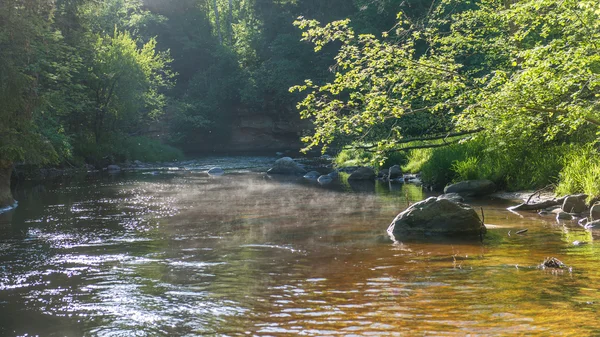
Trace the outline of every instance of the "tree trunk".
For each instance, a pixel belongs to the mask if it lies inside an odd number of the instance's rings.
[[[11,178],[13,167],[12,162],[4,160],[0,160],[0,209],[5,207],[14,205],[15,202],[12,195],[10,186],[11,182]]]
[[[233,12],[233,7],[232,0],[229,0],[229,4],[228,23],[228,30],[229,44],[232,45],[233,45],[233,26],[232,28],[233,20],[233,15],[232,10]]]
[[[219,42],[222,46],[223,40],[222,42],[222,37],[220,23],[218,7],[217,0],[215,0],[213,1],[214,5],[215,21],[216,30],[218,34]]]

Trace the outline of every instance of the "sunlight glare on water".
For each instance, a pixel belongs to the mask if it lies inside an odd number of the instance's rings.
[[[15,211],[0,215],[0,308],[0,336],[203,336],[208,335],[305,336],[506,335],[591,335],[600,333],[597,317],[600,250],[594,242],[595,232],[585,231],[573,223],[558,224],[552,217],[507,213],[505,203],[481,200],[474,203],[485,208],[486,223],[492,224],[484,242],[392,242],[384,232],[391,221],[407,204],[428,196],[415,185],[390,186],[383,184],[368,186],[333,185],[326,188],[293,178],[271,178],[257,172],[266,159],[254,158],[244,167],[244,160],[216,159],[228,172],[222,177],[210,177],[203,172],[212,165],[203,161],[174,171],[126,172],[117,176],[98,176],[46,183],[44,188],[29,187],[17,192],[21,203]],[[546,256],[556,256],[573,270],[553,271],[536,268]],[[525,235],[506,235],[524,228],[529,229]],[[587,241],[587,245],[573,246],[574,240]]]

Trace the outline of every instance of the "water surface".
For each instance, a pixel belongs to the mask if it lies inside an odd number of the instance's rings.
[[[15,211],[0,215],[0,336],[292,336],[523,335],[600,335],[598,316],[600,273],[600,246],[594,242],[594,233],[582,230],[574,223],[558,223],[551,217],[542,217],[532,213],[512,214],[504,209],[509,204],[487,200],[474,203],[484,208],[486,223],[491,225],[484,242],[392,242],[384,231],[398,212],[428,195],[415,185],[336,184],[326,188],[301,180],[266,176],[260,172],[271,158],[212,158],[174,170],[150,170],[112,175],[100,174],[21,187],[16,193],[21,202]],[[572,268],[558,272],[536,268],[547,255],[557,257]],[[215,162],[227,170],[227,175],[212,178],[203,172]],[[527,234],[515,235],[516,230],[528,228]],[[575,240],[589,242],[579,246],[571,244]]]

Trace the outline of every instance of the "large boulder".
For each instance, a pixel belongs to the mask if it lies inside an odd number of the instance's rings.
[[[303,175],[307,173],[305,169],[303,168],[290,157],[284,157],[277,160],[272,168],[267,171],[268,174],[301,174]]]
[[[480,235],[486,231],[485,227],[482,223],[476,211],[468,205],[460,203],[447,199],[439,199],[435,197],[430,198],[414,204],[397,216],[388,228],[388,233],[393,235],[397,238],[405,236],[416,236],[429,235],[452,236],[471,237]]]
[[[399,165],[394,165],[389,169],[388,178],[390,180],[400,178],[404,175],[403,174]]]
[[[597,203],[593,205],[590,210],[590,217],[591,221],[593,221],[600,220],[600,203]]]
[[[496,189],[496,185],[492,181],[488,180],[468,180],[449,185],[444,188],[444,193],[456,193],[462,196],[480,196],[487,195],[493,193]]]
[[[582,213],[586,211],[587,207],[586,203],[587,195],[583,194],[578,194],[580,195],[575,195],[567,196],[564,200],[561,208],[564,212],[571,213]]]
[[[376,176],[376,175],[373,169],[368,167],[361,167],[357,169],[348,177],[348,180],[374,180]]]

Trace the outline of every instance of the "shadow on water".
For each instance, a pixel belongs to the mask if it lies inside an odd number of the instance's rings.
[[[600,282],[600,250],[594,241],[595,232],[583,230],[574,223],[558,223],[551,217],[506,212],[504,204],[483,199],[472,202],[484,208],[488,232],[483,242],[439,240],[392,242],[385,232],[392,219],[409,204],[429,196],[415,185],[364,184],[359,186],[342,181],[324,187],[300,178],[270,177],[254,172],[227,171],[225,175],[213,178],[198,170],[156,170],[108,176],[102,174],[71,180],[54,181],[37,188],[30,186],[19,192],[20,207],[0,217],[0,335],[96,336],[251,335],[428,335],[460,336],[473,333],[481,335],[589,335],[600,330],[600,323],[594,320],[600,300],[595,284]],[[555,256],[572,268],[559,271],[537,269],[546,256]],[[585,245],[575,246],[572,241],[586,241]],[[520,236],[514,233],[525,228],[529,230]]]

